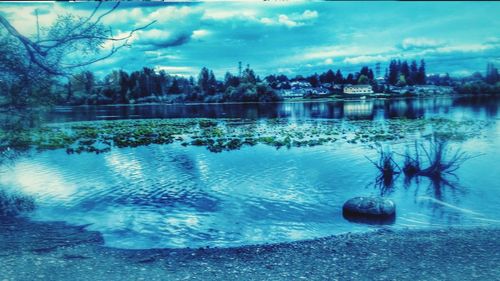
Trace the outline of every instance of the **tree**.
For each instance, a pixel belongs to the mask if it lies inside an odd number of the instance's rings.
[[[390,64],[389,65],[389,69],[388,80],[389,84],[394,85],[398,82],[399,76],[399,69],[396,60],[391,60]]]
[[[254,84],[257,82],[257,78],[254,71],[247,66],[247,68],[243,71],[241,79],[242,82],[246,83],[250,83]]]
[[[413,85],[417,83],[418,77],[418,68],[416,60],[412,60],[411,64],[410,65],[410,76],[407,80],[409,85]]]
[[[343,84],[344,80],[343,76],[340,70],[338,69],[335,75],[335,78],[334,83],[337,84]]]
[[[410,69],[408,64],[407,61],[405,61],[401,63],[401,66],[400,71],[401,75],[403,75],[406,81],[410,76]]]
[[[315,73],[315,74],[308,77],[307,76],[307,80],[311,85],[311,86],[315,88],[320,86],[320,82],[318,74]]]
[[[349,73],[346,79],[346,83],[349,84],[354,84],[355,82],[354,77],[352,73]]]
[[[179,86],[179,83],[177,79],[175,77],[172,82],[172,84],[168,92],[170,94],[180,94],[182,92]]]
[[[333,71],[330,69],[326,72],[325,77],[326,83],[334,83],[335,79],[335,75]]]
[[[129,101],[129,87],[130,81],[128,73],[122,70],[120,70],[119,73],[119,81],[120,91],[119,89],[120,95],[120,103],[128,103]]]
[[[485,79],[486,82],[490,84],[494,84],[500,80],[498,69],[494,67],[494,66],[492,63],[488,63],[487,65],[487,69]]]
[[[1,91],[6,95],[17,99],[9,101],[12,106],[30,106],[39,104],[39,99],[48,94],[54,78],[61,76],[69,77],[74,71],[82,67],[87,66],[110,57],[122,48],[129,46],[129,40],[135,32],[149,27],[153,22],[132,30],[127,35],[120,37],[113,36],[111,30],[100,21],[110,14],[119,6],[119,1],[110,9],[98,15],[102,2],[99,2],[88,17],[78,17],[71,14],[59,15],[53,24],[47,28],[41,28],[36,37],[32,38],[21,34],[4,16],[0,14],[0,57],[0,87],[8,91]],[[107,51],[105,47],[107,42],[111,42],[111,46]],[[37,97],[39,92],[43,92],[43,96]],[[102,55],[101,51],[107,52]]]
[[[420,61],[420,65],[418,69],[418,74],[416,75],[417,79],[416,78],[416,83],[422,85],[426,84],[426,73],[425,66],[425,62],[423,59]]]
[[[405,76],[401,74],[397,83],[397,86],[402,87],[402,86],[406,86],[407,84]]]
[[[362,74],[362,75],[359,76],[357,83],[360,84],[368,84],[370,81],[367,76]]]
[[[224,80],[224,88],[226,89],[231,86],[233,87],[237,87],[239,85],[240,81],[239,77],[233,75],[229,72],[226,72]],[[268,78],[271,79],[273,81],[271,82],[268,81],[269,83],[273,83],[277,80],[276,79],[273,75],[271,78],[268,77],[270,77],[269,75],[266,79],[267,80]],[[273,78],[275,79],[272,79]]]

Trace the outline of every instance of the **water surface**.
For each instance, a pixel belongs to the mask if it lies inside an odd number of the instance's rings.
[[[184,147],[179,144],[155,145],[133,148],[112,149],[109,153],[69,155],[63,150],[46,151],[18,159],[13,165],[2,167],[4,175],[0,180],[2,185],[34,197],[38,208],[28,216],[37,220],[62,220],[75,224],[91,224],[89,228],[103,233],[107,245],[128,248],[227,246],[289,241],[319,237],[350,231],[367,231],[381,226],[348,222],[342,217],[341,206],[350,197],[383,194],[397,203],[397,216],[393,228],[419,228],[453,226],[500,225],[500,170],[496,158],[500,149],[500,126],[495,124],[486,129],[484,136],[451,145],[472,155],[483,154],[465,162],[451,179],[452,185],[435,186],[425,178],[405,183],[403,175],[398,178],[394,187],[384,192],[374,184],[377,172],[365,156],[376,159],[376,151],[368,145],[342,143],[286,149],[260,145],[215,154],[202,147]],[[128,107],[84,108],[89,111],[82,115],[81,111],[63,113],[60,108],[48,116],[52,122],[59,122],[66,120],[90,120],[108,118],[208,117],[282,118],[297,119],[326,118],[368,119],[381,120],[394,117],[425,118],[439,116],[456,120],[471,119],[497,120],[499,101],[457,100],[442,98],[441,99],[362,102],[291,104],[257,105],[218,105],[180,106],[163,105]],[[403,152],[407,143],[399,142],[392,145],[393,150]]]

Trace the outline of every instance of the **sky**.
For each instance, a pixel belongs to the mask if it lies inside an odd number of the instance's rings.
[[[183,3],[141,2],[122,3],[117,10],[104,18],[103,23],[110,26],[115,34],[125,34],[130,30],[156,20],[149,28],[135,33],[130,42],[132,46],[103,61],[89,67],[99,75],[104,75],[113,69],[138,70],[145,66],[162,69],[172,74],[196,76],[203,66],[213,69],[218,78],[222,78],[226,71],[237,73],[239,60],[245,67],[248,63],[259,75],[264,76],[269,74],[304,75],[339,69],[345,72],[356,72],[363,66],[374,67],[377,62],[381,63],[383,75],[390,59],[425,59],[428,73],[449,73],[455,76],[468,75],[476,71],[485,72],[487,61],[500,66],[500,2],[293,2],[205,2]],[[56,19],[58,14],[71,13],[82,16],[89,15],[95,7],[95,3],[74,2],[68,3],[5,3],[0,3],[0,12],[23,34],[34,36],[36,29],[34,9],[38,9],[40,26],[48,26]],[[107,2],[99,12],[103,13],[112,4]]]

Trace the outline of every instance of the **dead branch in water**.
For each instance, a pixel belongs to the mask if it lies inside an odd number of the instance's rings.
[[[426,148],[424,144],[420,145],[421,150],[425,153],[427,160],[429,166],[418,171],[417,175],[424,176],[434,179],[438,179],[443,178],[444,174],[452,174],[467,160],[480,156],[483,154],[472,156],[458,149],[454,150],[450,148],[447,140],[433,138],[429,144],[429,149]]]
[[[392,188],[394,184],[394,180],[395,176],[400,175],[401,169],[398,164],[394,161],[393,157],[393,153],[387,149],[378,148],[377,151],[379,155],[378,163],[372,160],[365,156],[369,161],[376,166],[380,173],[377,177],[376,182],[376,186],[380,186],[383,191],[388,190]]]
[[[470,155],[458,149],[451,149],[447,140],[434,136],[427,144],[415,142],[414,147],[414,154],[411,153],[408,146],[404,154],[394,153],[404,157],[403,167],[401,170],[393,158],[393,153],[382,149],[377,149],[380,158],[377,163],[365,156],[368,160],[376,166],[380,173],[376,180],[376,185],[385,190],[393,186],[394,176],[397,175],[402,171],[405,175],[405,180],[410,181],[413,177],[418,176],[428,177],[435,186],[453,186],[454,184],[445,179],[445,175],[451,175],[456,177],[454,173],[465,161],[483,155]],[[421,158],[420,155],[426,155]]]

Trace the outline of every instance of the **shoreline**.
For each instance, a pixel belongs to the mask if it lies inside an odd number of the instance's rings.
[[[53,280],[479,280],[495,280],[500,274],[500,228],[452,228],[417,230],[394,230],[383,228],[373,232],[349,233],[322,238],[285,243],[243,246],[230,248],[170,249],[155,249],[133,250],[106,247],[100,233],[86,230],[81,226],[72,226],[59,222],[33,222],[21,219],[10,223],[3,222],[0,226],[0,280],[32,280],[36,279]]]

